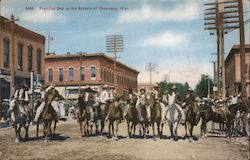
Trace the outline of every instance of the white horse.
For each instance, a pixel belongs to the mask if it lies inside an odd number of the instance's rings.
[[[180,106],[176,106],[179,104],[175,103],[175,97],[176,99],[175,95],[169,95],[168,98],[168,108],[166,112],[166,115],[168,123],[170,130],[171,135],[170,140],[177,140],[177,132],[178,126],[181,121],[182,117],[184,119],[183,115],[177,107],[181,107]]]
[[[25,134],[25,140],[28,140],[29,136],[28,135],[29,124],[30,122],[26,119],[28,119],[27,115],[24,113],[23,109],[18,103],[16,100],[12,100],[11,102],[10,100],[10,107],[8,111],[10,116],[11,117],[9,117],[12,124],[15,129],[16,137],[15,142],[18,143],[20,142],[20,138],[21,138],[20,132],[22,127],[24,128],[26,133]]]

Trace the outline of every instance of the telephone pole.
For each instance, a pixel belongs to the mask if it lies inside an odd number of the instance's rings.
[[[124,50],[124,42],[123,37],[124,39],[123,35],[110,35],[106,36],[106,46],[107,52],[112,52],[114,55],[114,85],[116,91],[117,89],[117,52],[123,52]]]
[[[242,6],[242,0],[227,0],[223,1],[221,0],[217,0],[217,2],[205,3],[205,14],[204,12],[205,17],[204,19],[205,21],[204,26],[205,24],[205,30],[215,30],[217,35],[217,47],[218,55],[217,59],[218,65],[218,71],[219,71],[221,67],[221,78],[222,82],[221,84],[222,92],[221,96],[224,100],[226,97],[226,87],[225,78],[226,80],[225,73],[225,68],[224,47],[224,36],[225,32],[230,29],[234,29],[242,27],[244,28],[244,24],[242,25],[243,21],[243,18],[240,18],[241,12],[243,17]],[[218,75],[218,92],[220,92],[220,79],[219,74]],[[240,60],[244,64],[240,64],[245,66],[245,65],[245,61]],[[243,81],[245,81],[243,76],[242,80],[242,84],[244,83]],[[245,89],[243,84],[242,87],[243,90],[247,90]],[[244,46],[243,42],[240,43]],[[244,35],[244,31],[243,29],[243,33]],[[245,71],[245,67],[243,67],[244,69]],[[243,72],[242,70],[240,71]]]
[[[146,65],[146,71],[149,71],[150,79],[150,86],[152,83],[152,72],[156,70],[156,63],[148,62]]]
[[[216,95],[216,91],[214,89],[216,88],[214,88],[216,85],[216,61],[211,61],[209,62],[213,63],[213,79],[214,83],[213,90],[213,96],[216,97],[218,97]]]

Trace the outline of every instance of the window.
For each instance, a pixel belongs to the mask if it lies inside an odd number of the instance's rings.
[[[41,74],[41,51],[39,48],[37,51],[36,61],[37,67],[37,73],[40,74]]]
[[[63,81],[64,73],[63,68],[59,68],[59,81],[62,82]]]
[[[107,76],[106,70],[104,70],[104,80],[106,83],[107,79],[106,74]]]
[[[33,48],[32,47],[28,47],[28,71],[31,72],[32,70],[32,54]]]
[[[95,67],[91,67],[91,79],[94,78],[96,78],[96,71]]]
[[[84,72],[84,67],[81,67],[81,71],[80,69],[81,74],[80,72],[81,81],[84,81],[85,77]]]
[[[9,68],[9,41],[8,40],[4,40],[3,43],[3,47],[4,61],[4,66],[5,68]]]
[[[48,81],[51,82],[53,81],[53,69],[51,68],[49,69],[48,70]]]
[[[69,80],[72,81],[74,80],[74,68],[69,68]]]
[[[22,44],[18,44],[18,69],[21,70],[23,69],[23,45]]]

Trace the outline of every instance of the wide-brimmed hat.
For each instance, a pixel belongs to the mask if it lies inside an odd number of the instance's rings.
[[[172,90],[176,89],[176,86],[174,84],[172,87]]]
[[[146,91],[145,88],[141,88],[140,91],[141,93],[142,89],[144,91]]]
[[[189,91],[193,92],[193,90],[190,86],[187,91]]]
[[[104,85],[103,88],[107,89],[108,87],[109,89],[108,85]]]

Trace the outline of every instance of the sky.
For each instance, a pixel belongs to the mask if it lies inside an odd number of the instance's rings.
[[[188,82],[190,86],[194,88],[200,78],[201,74],[207,74],[213,79],[213,65],[210,61],[216,60],[216,56],[211,54],[216,52],[216,36],[211,36],[208,31],[204,30],[204,0],[101,0],[9,0],[2,0],[1,14],[6,17],[9,18],[12,13],[19,18],[18,24],[46,36],[46,53],[48,43],[47,38],[49,34],[54,39],[50,43],[50,51],[59,54],[83,52],[92,53],[101,52],[106,53],[106,36],[115,34],[124,35],[124,52],[118,53],[119,61],[128,65],[134,68],[140,72],[138,79],[139,82],[149,82],[149,73],[146,69],[146,64],[150,62],[156,65],[155,70],[152,74],[152,82],[158,82],[164,80],[183,83]],[[237,29],[225,35],[225,52],[228,53],[234,44],[239,44],[239,30]],[[249,13],[249,0],[243,0],[244,4],[244,15],[245,21],[250,19]],[[245,25],[245,41],[249,44],[250,32],[249,34],[250,23]],[[112,56],[111,52],[106,54]]]

